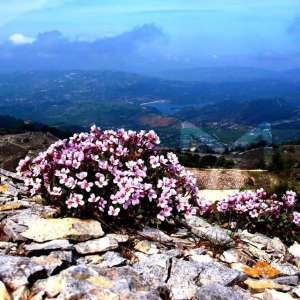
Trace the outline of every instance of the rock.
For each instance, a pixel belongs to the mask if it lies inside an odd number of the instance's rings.
[[[213,260],[213,259],[210,255],[206,254],[206,252],[204,249],[200,248],[194,248],[196,249],[191,249],[187,251],[184,253],[187,258],[188,256],[189,261],[193,262],[204,263],[212,262]]]
[[[234,284],[240,282],[244,281],[247,277],[246,274],[243,273],[237,270],[231,269],[220,263],[214,262],[213,263],[209,263],[200,265],[200,270],[197,281],[199,285],[204,285],[212,283],[216,283],[220,284],[224,286],[229,286]]]
[[[69,300],[83,300],[112,299],[129,299],[144,300],[151,299],[156,300],[160,299],[156,291],[149,286],[132,268],[128,267],[111,268],[106,269],[89,266],[80,265],[71,267],[61,272],[57,275],[50,277],[47,279],[37,281],[33,286],[31,296],[33,300],[37,294],[40,298],[35,299],[54,298]]]
[[[186,299],[190,299],[194,297],[198,288],[195,280],[199,271],[199,264],[177,259],[173,259],[170,263],[170,270],[169,278],[166,279],[167,286],[170,290],[171,294],[171,299],[176,300]]]
[[[142,261],[140,261],[133,265],[133,269],[141,275],[145,281],[149,282],[152,286],[157,287],[164,285],[168,277],[168,271],[171,264],[171,262],[172,256],[169,256],[165,254],[155,254],[153,255],[145,257]]]
[[[237,270],[241,272],[244,272],[245,267],[249,267],[247,265],[240,263],[233,263],[229,266],[231,266],[231,268]]]
[[[69,264],[73,263],[73,256],[72,251],[51,251],[51,253],[49,254],[51,254],[58,258],[64,262],[65,262]]]
[[[76,261],[77,264],[80,265],[96,265],[100,264],[103,260],[102,256],[97,254],[92,254],[94,255],[87,255],[83,257],[78,258]]]
[[[288,248],[288,252],[295,257],[295,258],[300,259],[300,244],[295,241],[293,245]]]
[[[1,280],[0,283],[0,299],[3,300],[11,300],[11,298],[3,282]]]
[[[49,256],[32,257],[32,262],[34,262],[41,266],[43,266],[46,271],[48,276],[50,276],[56,269],[62,265],[62,261],[59,258],[55,257],[49,255]]]
[[[211,224],[207,222],[207,221],[202,218],[196,216],[190,215],[191,216],[186,216],[185,219],[186,225],[190,227],[190,228],[195,227],[202,227],[207,228],[211,227]]]
[[[79,243],[74,246],[77,252],[81,254],[88,254],[102,252],[115,249],[118,248],[118,241],[114,239],[106,236],[102,238]]]
[[[11,293],[11,296],[13,300],[25,300],[29,299],[30,292],[28,288],[25,286],[23,286],[19,288]]]
[[[98,265],[103,268],[110,267],[118,266],[122,264],[126,261],[118,252],[114,252],[111,251],[107,252],[102,256],[103,261]]]
[[[173,238],[185,238],[189,236],[190,234],[190,233],[187,228],[179,228],[176,232],[170,235]]]
[[[300,288],[298,285],[298,287],[293,289],[292,292],[292,293],[298,297],[299,299],[300,297]]]
[[[0,241],[0,255],[9,255],[7,254],[13,255],[17,253],[17,244],[9,242]]]
[[[234,240],[230,237],[231,233],[230,231],[224,229],[219,227],[220,226],[212,226],[210,227],[193,227],[192,230],[193,233],[203,239],[209,240],[213,245],[218,246],[225,246],[229,247],[234,245]]]
[[[79,259],[77,261],[78,264],[87,264],[96,265],[103,268],[118,266],[122,264],[127,260],[121,256],[118,252],[108,251],[110,252],[107,252],[103,255],[89,255]]]
[[[44,268],[47,272],[48,275],[50,275],[59,267],[63,264],[63,262],[61,258],[53,252],[54,253],[50,253],[47,257],[46,255],[44,256],[33,257],[32,256],[31,261],[39,265],[44,267]]]
[[[15,210],[26,207],[30,207],[31,206],[30,203],[26,202],[16,201],[10,201],[8,202],[0,205],[0,212],[12,210]]]
[[[10,241],[25,241],[26,239],[26,238],[21,236],[21,232],[25,231],[28,228],[24,225],[23,225],[16,223],[13,221],[9,219],[4,221],[3,232],[7,237]]]
[[[202,254],[204,255],[193,255],[189,257],[189,261],[193,262],[202,263],[207,263],[212,262],[214,261],[212,257],[211,256],[207,254]]]
[[[250,300],[250,294],[245,291],[238,290],[231,287],[225,287],[219,284],[210,284],[205,286],[198,289],[195,298],[195,300]]]
[[[43,266],[40,265],[34,262],[29,258],[25,257],[11,256],[3,255],[5,256],[0,256],[0,278],[9,289],[15,290],[20,287],[28,284],[28,278],[33,275],[34,275],[44,270]]]
[[[235,249],[231,249],[224,251],[220,257],[220,260],[229,264],[234,263],[240,262],[239,261],[239,256],[240,256],[239,252]]]
[[[125,243],[129,240],[129,236],[124,234],[108,234],[105,236],[111,238],[115,240],[119,243]]]
[[[279,292],[275,290],[271,289],[267,289],[264,293],[263,296],[263,300],[291,300],[295,299],[290,295],[286,293]]]
[[[271,264],[271,265],[278,270],[279,270],[282,275],[286,275],[291,276],[296,275],[300,275],[300,270],[295,266],[288,263],[279,263],[275,262]]]
[[[37,242],[43,242],[52,240],[63,239],[68,239],[78,241],[85,241],[94,238],[100,237],[104,235],[101,225],[98,221],[92,220],[82,220],[75,218],[49,219],[38,218],[40,219],[36,219],[26,220],[25,225],[29,228],[20,234],[24,237],[33,240]]]
[[[250,245],[246,248],[244,248],[244,251],[249,254],[250,257],[255,257],[257,260],[261,261],[265,261],[269,263],[271,262],[271,255],[270,255],[263,250],[260,249],[251,245]]]
[[[256,279],[250,279],[248,278],[244,283],[251,289],[257,291],[262,291],[266,289],[286,290],[289,290],[289,288],[283,285],[276,283],[272,280],[266,279],[254,280]]]
[[[261,249],[266,249],[268,244],[273,241],[272,240],[272,239],[262,234],[257,233],[253,234],[248,232],[249,231],[245,230],[239,233],[239,235],[240,239],[245,242],[251,244],[255,247]]]
[[[297,286],[298,282],[298,276],[284,276],[280,277],[273,279],[273,281],[279,284],[285,285],[296,286]]]
[[[267,249],[268,251],[272,251],[276,253],[277,254],[285,255],[286,253],[286,247],[279,238],[276,237],[272,239],[267,243]]]
[[[134,249],[141,252],[149,255],[153,254],[157,254],[159,251],[155,243],[147,240],[141,240],[143,241],[139,241],[135,244]]]
[[[145,238],[160,242],[165,243],[172,243],[173,239],[169,236],[157,228],[147,227],[140,231],[139,230],[138,234]]]
[[[25,252],[29,253],[31,252],[38,251],[57,250],[68,250],[72,249],[73,246],[72,245],[68,240],[53,240],[48,242],[42,243],[33,243],[25,245],[24,248]]]

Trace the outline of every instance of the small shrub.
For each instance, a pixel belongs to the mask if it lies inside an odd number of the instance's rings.
[[[165,155],[158,155],[155,150],[155,146],[160,142],[154,131],[144,132],[126,131],[122,129],[116,131],[110,130],[102,131],[94,125],[89,133],[74,134],[71,138],[59,141],[49,147],[47,151],[41,153],[34,159],[27,157],[19,163],[17,170],[20,175],[26,178],[25,183],[31,195],[42,194],[50,203],[61,207],[73,215],[81,215],[99,213],[103,216],[133,218],[139,215],[150,218],[156,218],[162,221],[169,218],[180,217],[186,214],[206,213],[209,208],[206,202],[199,198],[195,179],[190,172],[180,165],[176,155],[172,153]]]
[[[215,203],[212,209],[212,214],[209,216],[214,219],[218,219],[222,224],[227,224],[233,229],[239,228],[262,232],[271,235],[277,235],[282,237],[286,240],[293,238],[296,234],[300,227],[300,213],[295,211],[297,202],[296,193],[292,191],[287,191],[280,197],[275,194],[269,195],[262,189],[260,189],[255,192],[244,191],[233,194],[222,200]]]

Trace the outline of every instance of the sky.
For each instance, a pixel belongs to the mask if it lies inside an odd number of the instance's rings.
[[[37,67],[35,68],[59,67],[63,61],[68,68],[118,68],[135,70],[139,68],[149,71],[155,67],[160,69],[220,66],[248,66],[279,70],[300,67],[300,0],[294,0],[155,0],[0,0],[0,64],[8,69]],[[78,61],[78,57],[86,57],[86,63]]]

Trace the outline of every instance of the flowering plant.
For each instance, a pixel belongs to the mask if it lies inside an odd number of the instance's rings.
[[[256,192],[248,191],[237,192],[215,203],[213,211],[220,217],[222,224],[226,222],[232,229],[239,228],[248,228],[252,229],[273,232],[280,231],[283,229],[290,229],[289,233],[292,233],[293,229],[300,229],[300,213],[295,212],[297,200],[296,193],[292,191],[288,191],[280,197],[277,194],[269,195],[262,189],[258,189]]]
[[[198,213],[203,214],[208,211],[209,205],[198,196],[198,190],[195,179],[190,172],[180,165],[176,155],[172,153],[165,155],[158,155],[155,150],[155,146],[160,142],[154,131],[144,132],[126,131],[122,129],[116,131],[110,130],[103,131],[94,125],[88,133],[74,134],[71,138],[57,141],[46,150],[33,159],[27,157],[19,163],[17,170],[20,175],[26,178],[25,183],[31,195],[43,194],[50,203],[64,208],[74,213],[99,212],[103,215],[115,217],[133,217],[140,213],[146,216],[157,218],[162,221],[171,217]]]

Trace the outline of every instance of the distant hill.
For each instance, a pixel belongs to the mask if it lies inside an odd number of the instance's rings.
[[[246,67],[208,67],[210,68],[198,67],[200,68],[177,69],[159,72],[157,75],[158,77],[170,80],[205,82],[215,83],[218,82],[234,82],[253,81],[271,79],[280,79],[280,72],[256,68]]]
[[[27,121],[26,121],[9,116],[5,115],[0,115],[0,137],[1,135],[12,134],[16,134],[30,132],[37,132],[50,133],[56,136],[57,137],[65,137],[69,135],[76,130],[74,129],[76,128],[69,128],[59,129],[52,127],[47,126],[47,125],[35,122]]]
[[[265,80],[277,80],[300,81],[300,69],[293,69],[282,71],[276,71],[257,68],[249,67],[231,67],[201,67],[197,68],[177,69],[162,71],[156,74],[157,77],[169,80],[174,80],[183,81],[190,82],[188,81],[203,82],[215,83],[226,82],[244,82]]]
[[[176,117],[193,122],[195,124],[199,125],[206,122],[213,122],[226,123],[224,122],[247,125],[258,125],[259,123],[268,122],[272,123],[277,121],[294,119],[300,116],[299,108],[295,105],[284,99],[258,99],[256,100],[240,102],[236,101],[225,101],[201,107],[195,107],[185,108],[178,112],[177,111]]]

